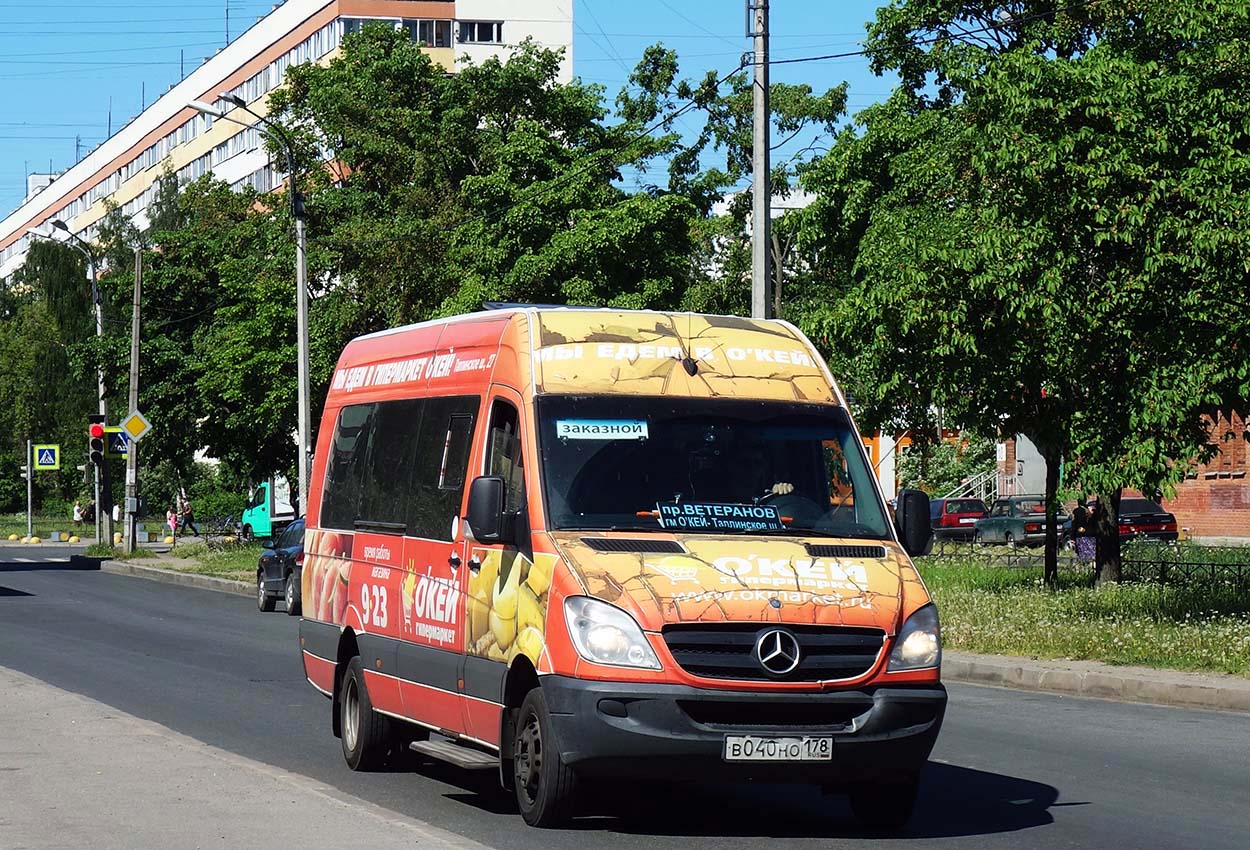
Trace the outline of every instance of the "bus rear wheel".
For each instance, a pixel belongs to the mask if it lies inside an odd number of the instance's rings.
[[[353,656],[344,672],[340,686],[341,736],[342,749],[348,766],[355,771],[375,771],[385,760],[390,746],[390,730],[386,718],[373,710],[363,678],[363,669],[359,656]]]

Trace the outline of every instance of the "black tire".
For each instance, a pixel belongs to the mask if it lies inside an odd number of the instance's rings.
[[[363,669],[358,655],[350,660],[342,677],[339,698],[342,748],[347,765],[354,771],[372,771],[380,767],[385,760],[391,743],[391,735],[388,720],[373,710],[363,678]]]
[[[974,545],[985,545],[985,542],[983,533],[979,531],[975,531],[973,537],[972,541]]]
[[[573,772],[562,760],[552,729],[549,714],[541,687],[536,687],[528,692],[517,715],[517,725],[513,736],[512,765],[516,799],[522,816],[527,824],[538,827],[549,827],[561,824],[571,817],[577,791],[577,781]]]
[[[284,600],[286,613],[290,616],[300,615],[301,607],[300,590],[295,581],[294,572],[287,574],[285,582],[284,593]]]
[[[268,594],[264,585],[264,575],[262,571],[258,571],[257,576],[257,602],[259,611],[267,613],[274,611],[276,606],[276,599]]]
[[[898,781],[869,784],[853,789],[849,795],[851,809],[859,821],[870,828],[891,831],[900,830],[910,818],[914,809],[918,791],[919,777],[914,777]]]
[[[1010,532],[1004,532],[1004,542],[1007,547],[1012,548],[1016,548],[1016,542],[1012,533]]]
[[[249,523],[242,526],[241,536],[244,541],[251,541],[254,537],[252,528]]]

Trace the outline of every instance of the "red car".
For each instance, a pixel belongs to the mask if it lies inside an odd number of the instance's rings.
[[[958,539],[969,540],[973,538],[976,521],[988,516],[988,510],[982,499],[961,497],[962,498],[944,498],[931,500],[930,505],[931,526],[936,537],[944,539]]]

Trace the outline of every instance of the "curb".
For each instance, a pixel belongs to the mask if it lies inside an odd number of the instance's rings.
[[[1056,661],[1007,656],[984,655],[957,651],[943,651],[942,676],[943,680],[1084,697],[1185,707],[1250,712],[1250,680],[1234,676],[1185,672],[1136,667],[1120,667],[1094,661]]]
[[[944,681],[1003,687],[1084,697],[1185,707],[1250,712],[1250,681],[1239,677],[1117,666],[1091,661],[1055,661],[1008,656],[986,655],[948,650],[943,652],[942,677]],[[248,597],[255,596],[255,587],[249,583],[116,561],[103,561],[99,568],[104,572]]]
[[[160,568],[109,560],[101,563],[100,570],[107,573],[130,576],[148,580],[243,596],[252,597],[256,594],[256,587],[250,583],[190,573],[184,573]]]

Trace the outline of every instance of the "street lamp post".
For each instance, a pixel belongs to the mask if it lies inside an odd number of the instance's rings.
[[[241,97],[227,93],[219,93],[217,98],[245,111],[266,127],[283,147],[286,153],[292,216],[295,223],[296,251],[297,363],[298,441],[298,492],[301,511],[306,512],[309,476],[310,448],[310,414],[308,312],[306,247],[306,214],[302,197],[297,188],[295,147],[290,137],[282,126],[251,110]],[[188,105],[199,112],[246,127],[252,126],[230,117],[222,110],[200,101],[192,101]]]
[[[95,258],[89,246],[69,228],[65,222],[59,219],[53,219],[50,224],[56,229],[65,232],[68,237],[66,243],[80,252],[86,258],[92,299],[94,306],[97,338],[104,337],[104,327],[102,303],[97,280]],[[98,413],[107,420],[108,409],[103,365],[97,371]],[[100,476],[97,468],[95,476],[96,530],[97,541],[102,542],[104,538],[100,535],[101,527],[101,515],[104,510],[100,497]]]

